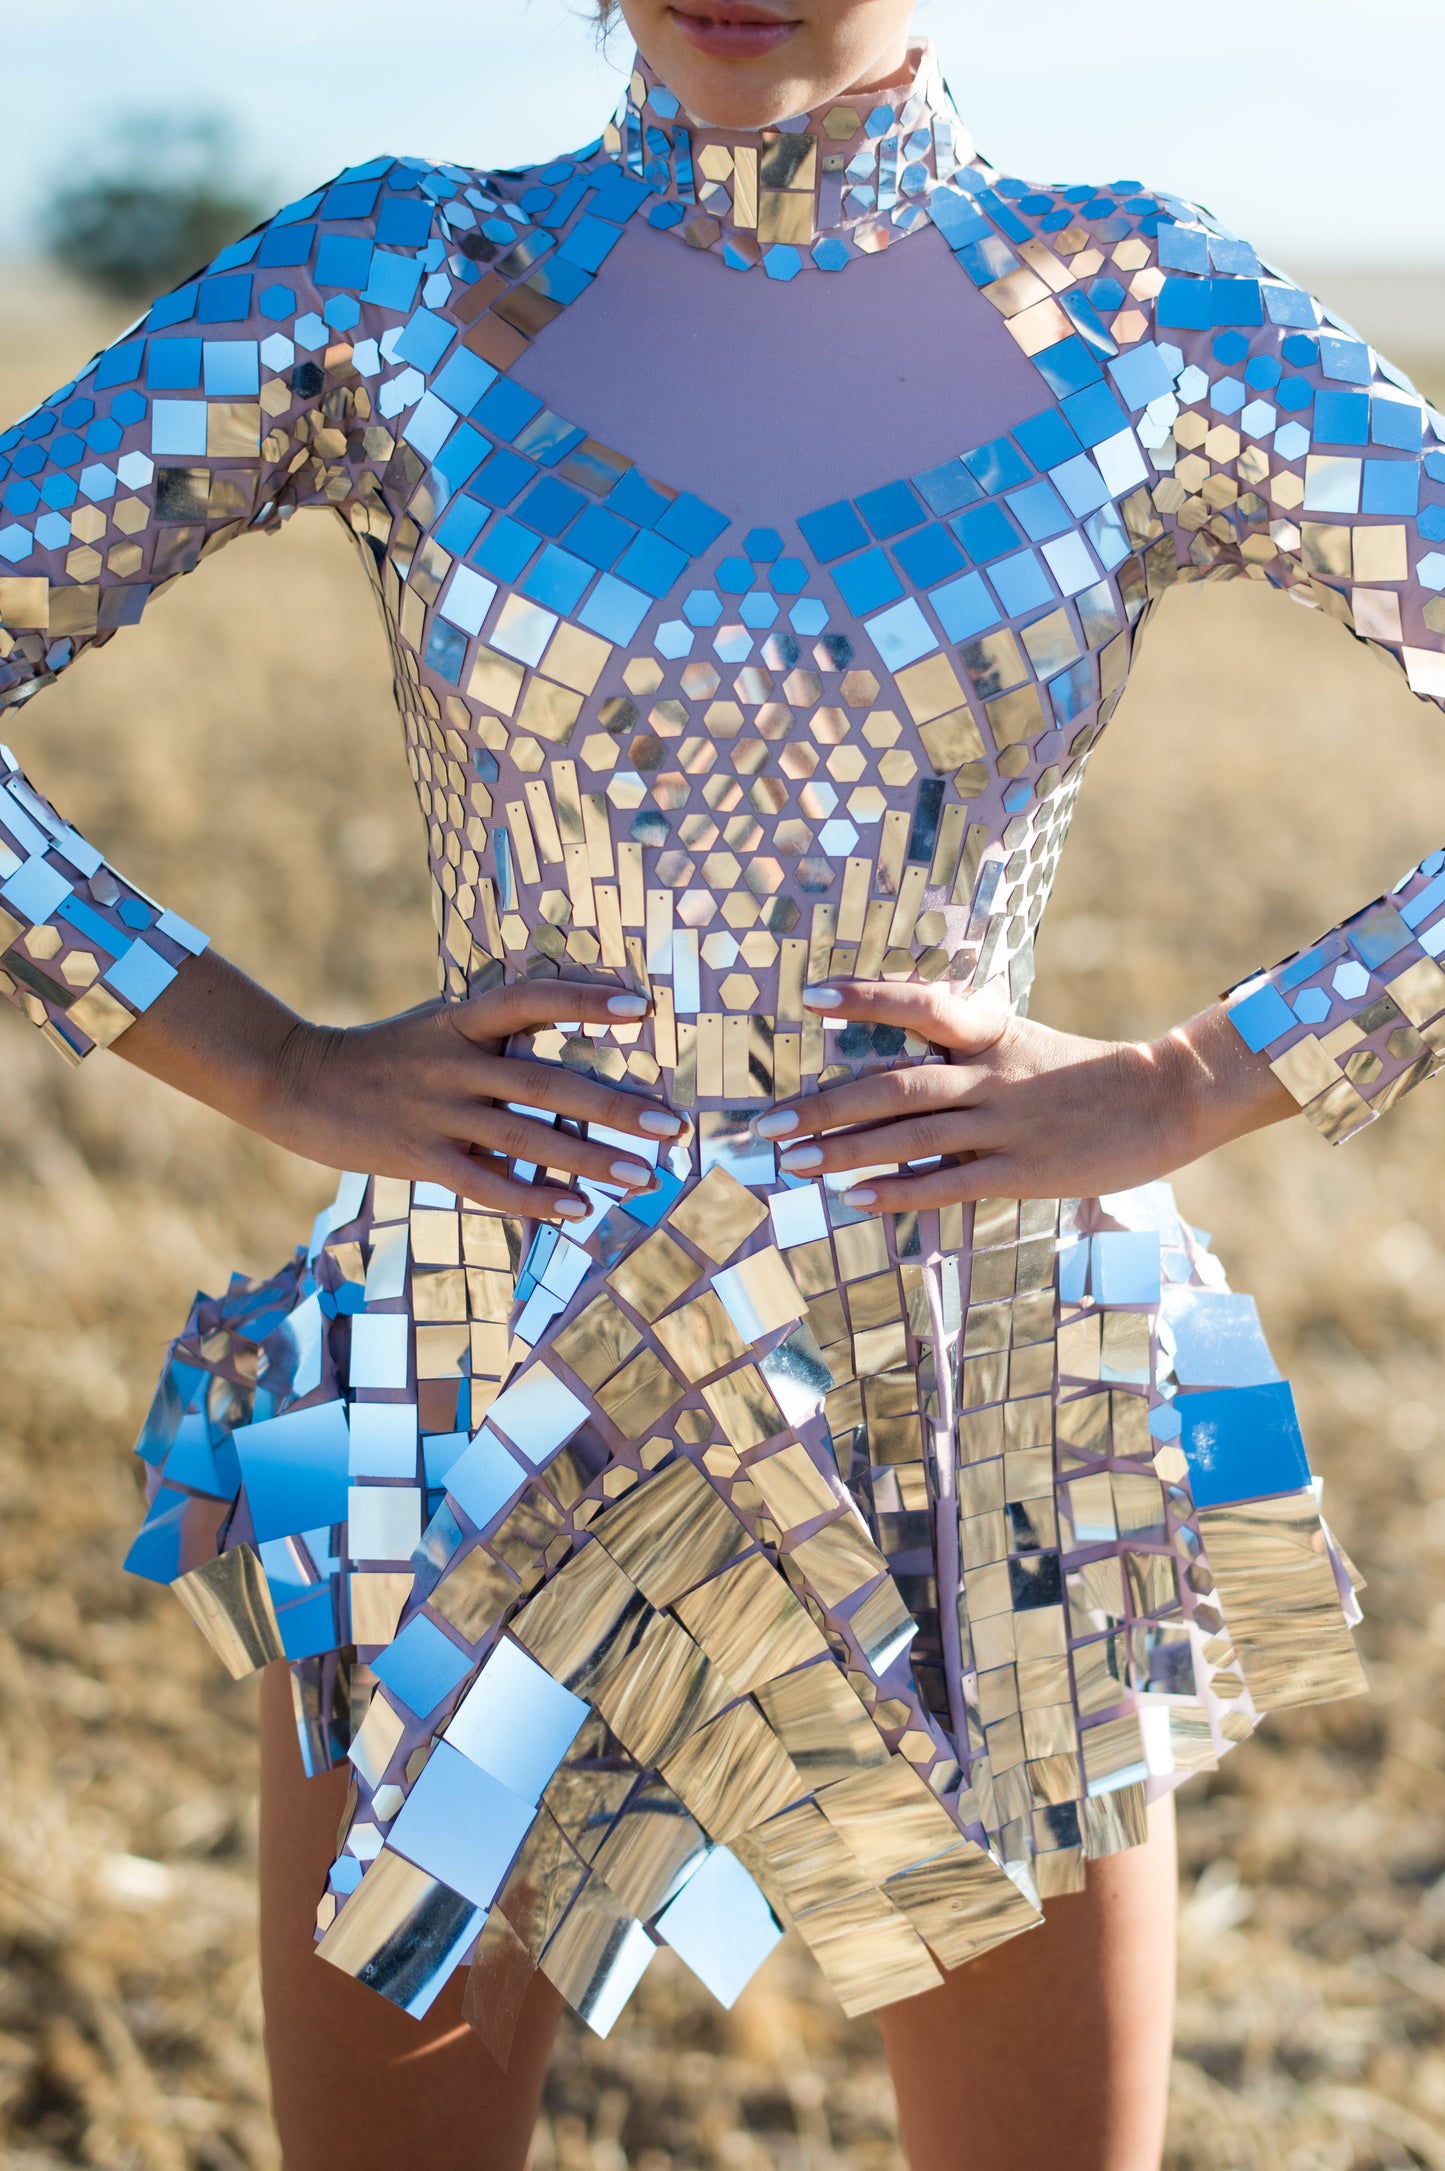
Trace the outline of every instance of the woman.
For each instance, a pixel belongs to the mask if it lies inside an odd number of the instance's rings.
[[[65,1055],[118,1054],[302,1154],[355,1170],[291,1267],[197,1306],[142,1434],[153,1500],[130,1564],[175,1588],[236,1674],[273,1661],[263,1683],[263,1939],[269,2051],[288,2166],[452,2164],[523,2161],[561,1998],[605,2030],[660,1941],[728,2002],[790,1922],[851,2011],[879,2008],[911,2162],[1147,2168],[1161,2150],[1171,1977],[1171,1792],[1277,1706],[1358,1692],[1353,1595],[1257,1321],[1155,1178],[1298,1107],[1339,1140],[1428,1074],[1445,1037],[1445,854],[1302,954],[1148,1047],[1081,1041],[1027,1021],[1033,938],[1076,792],[1150,606],[1181,579],[1263,578],[1375,642],[1426,697],[1445,696],[1445,428],[1398,374],[1204,213],[1133,184],[1034,189],[977,161],[901,0],[622,0],[641,57],[617,122],[580,154],[507,176],[382,158],[277,214],[4,439],[0,690],[18,703],[231,535],[328,504],[350,525],[381,602],[436,881],[442,999],[348,1032],[299,1020],[116,874],[5,768],[5,989]]]

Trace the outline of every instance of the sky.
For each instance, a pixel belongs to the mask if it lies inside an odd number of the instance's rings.
[[[955,94],[981,149],[1006,170],[1041,181],[1137,179],[1199,200],[1283,266],[1426,264],[1445,280],[1445,134],[1439,112],[1445,33],[1443,0],[1175,0],[922,0],[918,21],[938,40]],[[263,197],[285,200],[348,164],[386,152],[501,166],[557,152],[595,135],[613,102],[629,47],[616,35],[610,57],[599,54],[585,0],[443,0],[401,8],[391,0],[122,0],[0,0],[0,251],[23,251],[47,185],[118,119],[135,113],[231,116]]]

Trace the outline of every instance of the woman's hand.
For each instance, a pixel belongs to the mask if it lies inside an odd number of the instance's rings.
[[[805,1006],[827,1017],[903,1027],[948,1052],[949,1061],[886,1071],[797,1100],[758,1119],[757,1132],[778,1142],[782,1170],[799,1178],[944,1158],[944,1165],[895,1177],[871,1173],[846,1197],[861,1210],[897,1212],[989,1197],[1091,1197],[1148,1182],[1241,1133],[1297,1112],[1261,1057],[1250,1054],[1218,1006],[1157,1042],[1142,1044],[1086,1040],[1013,1015],[996,993],[966,994],[944,984],[857,983],[805,991]]]
[[[437,1001],[387,1021],[346,1029],[310,1025],[209,951],[188,963],[163,995],[115,1044],[117,1053],[284,1146],[328,1166],[440,1183],[492,1211],[566,1221],[592,1211],[585,1198],[563,1187],[569,1174],[640,1192],[655,1180],[649,1163],[604,1138],[591,1139],[514,1109],[518,1106],[654,1141],[681,1137],[686,1123],[654,1101],[553,1064],[501,1054],[510,1035],[563,1023],[636,1023],[650,1007],[643,998],[606,985],[547,979],[519,982],[449,1004]],[[530,1162],[549,1174],[536,1185],[516,1180],[510,1162]]]

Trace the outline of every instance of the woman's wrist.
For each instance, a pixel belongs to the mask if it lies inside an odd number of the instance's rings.
[[[1146,1053],[1157,1080],[1161,1123],[1171,1146],[1171,1166],[1182,1166],[1237,1138],[1298,1113],[1295,1103],[1273,1074],[1264,1058],[1250,1051],[1235,1030],[1223,1006],[1217,1004],[1149,1044]]]
[[[330,1080],[341,1061],[348,1036],[345,1028],[317,1024],[298,1016],[289,1019],[260,1050],[250,1075],[239,1082],[248,1102],[228,1110],[251,1129],[304,1154],[308,1112],[334,1105],[338,1096]]]
[[[304,1079],[319,1068],[318,1036],[324,1038],[329,1029],[314,1027],[216,953],[209,950],[186,962],[172,983],[114,1044],[114,1051],[129,1063],[254,1130],[275,1138],[295,1111]]]

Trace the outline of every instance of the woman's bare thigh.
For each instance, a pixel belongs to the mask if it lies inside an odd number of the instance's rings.
[[[561,2002],[543,1976],[535,1979],[519,2023],[509,2071],[505,2076],[461,2017],[462,1975],[455,1976],[420,2023],[315,1957],[314,1912],[333,1858],[348,1780],[344,1771],[309,1780],[302,1771],[285,1667],[268,1668],[261,1695],[261,1942],[267,2054],[285,2171],[402,2171],[415,2164],[433,2171],[523,2171]]]
[[[1154,1807],[1149,1845],[1091,1864],[1085,1893],[1048,1902],[1046,1923],[955,1972],[934,1992],[886,2008],[879,2016],[898,2101],[902,2136],[912,2171],[1134,2171],[1156,2171],[1162,2155],[1173,2027],[1176,1871],[1172,1802]]]

